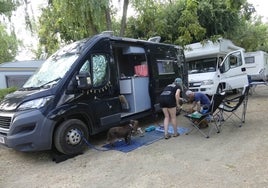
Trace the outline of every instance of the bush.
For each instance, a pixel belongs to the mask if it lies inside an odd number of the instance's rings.
[[[18,89],[14,87],[10,87],[12,88],[0,89],[0,100],[1,100],[8,94],[17,90]]]

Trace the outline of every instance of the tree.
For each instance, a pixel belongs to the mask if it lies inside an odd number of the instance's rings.
[[[5,27],[0,24],[0,42],[1,46],[0,51],[0,63],[7,62],[7,61],[11,61],[15,58],[18,48],[18,43],[14,32],[13,32],[9,35],[6,31]]]
[[[9,17],[11,16],[11,12],[15,10],[16,10],[16,9],[19,4],[20,3],[16,0],[1,0],[0,3],[0,15],[3,14],[4,14]]]
[[[91,36],[105,30],[113,30],[116,35],[142,39],[147,39],[153,36],[161,36],[161,42],[178,44],[183,46],[190,43],[210,39],[214,40],[220,37],[228,38],[246,46],[243,48],[258,49],[252,45],[250,47],[251,42],[249,36],[254,29],[263,32],[267,25],[263,24],[256,27],[256,23],[250,21],[252,14],[255,10],[254,7],[245,0],[135,0],[131,1],[127,0],[117,0],[123,3],[123,14],[120,23],[115,17],[115,10],[110,0],[93,0],[89,1],[83,0],[77,1],[53,0],[43,12],[39,24],[40,52],[41,46],[45,46],[45,50],[49,55],[59,48],[60,45]],[[267,34],[263,37],[259,37],[255,46],[261,46],[264,50],[266,42],[263,38],[268,38]],[[135,8],[136,13],[135,17],[127,17],[128,5],[130,5]]]
[[[7,30],[6,32],[6,28],[1,22],[0,25],[0,46],[1,44],[0,53],[0,63],[6,62],[8,61],[12,61],[15,57],[17,53],[18,49],[18,42],[15,35],[14,31],[11,31],[11,34],[8,34]],[[15,10],[18,5],[17,1],[0,1],[0,14],[4,19],[4,16],[7,16],[9,19],[11,15],[11,11]]]
[[[65,44],[74,41],[91,36],[105,30],[110,30],[112,26],[111,19],[111,14],[114,14],[110,9],[109,4],[109,0],[101,0],[103,1],[96,0],[86,1],[88,0],[76,1],[53,0],[49,6],[43,10],[42,16],[39,21],[40,28],[39,31],[40,45],[45,46],[45,50],[49,55],[53,53],[61,44]]]
[[[268,52],[268,29],[267,24],[263,24],[260,17],[258,17],[244,23],[244,25],[241,25],[239,29],[237,32],[232,34],[229,38],[231,38],[234,42],[236,44],[246,49],[246,51],[256,51],[260,50]]]
[[[220,37],[231,39],[238,45],[239,44],[246,49],[265,49],[267,34],[265,31],[267,28],[267,24],[256,23],[251,21],[252,14],[255,12],[255,8],[245,0],[165,0],[160,0],[156,1],[150,0],[134,0],[132,5],[138,13],[138,18],[133,17],[129,19],[126,31],[126,35],[130,37],[142,38],[147,39],[153,36],[157,35],[161,36],[163,42],[178,44],[183,46],[186,44],[209,39],[214,40]],[[259,39],[250,40],[253,36]],[[255,34],[251,37],[253,30]]]
[[[124,36],[125,31],[126,27],[127,13],[128,8],[129,0],[124,0],[123,9],[123,13],[121,23],[121,27],[119,36]]]
[[[133,0],[132,5],[135,9],[138,14],[138,17],[131,17],[129,18],[126,30],[125,36],[136,38],[147,39],[153,36],[155,36],[160,35],[162,38],[161,32],[165,30],[164,29],[163,27],[167,26],[166,22],[166,18],[162,15],[164,13],[162,7],[160,6],[165,6],[165,3],[160,3],[159,1],[151,0]]]
[[[153,36],[159,35],[162,39],[162,42],[174,43],[175,44],[184,45],[189,43],[195,40],[202,39],[205,33],[205,29],[199,24],[197,12],[198,4],[196,1],[188,0],[164,1],[144,0],[146,1],[136,0],[132,3],[139,15],[136,19],[133,18],[129,20],[128,27],[126,32],[128,36],[132,36],[139,37],[147,39]]]
[[[178,39],[176,40],[180,45],[184,45],[194,41],[198,41],[205,37],[206,31],[207,33],[207,28],[203,27],[200,23],[198,19],[199,18],[198,13],[198,4],[196,1],[188,0],[186,2],[186,6],[184,10],[182,10],[182,14],[180,18],[179,19],[178,25],[178,30],[180,35]]]
[[[239,29],[241,25],[244,25],[244,22],[250,19],[252,14],[255,10],[252,7],[252,5],[247,3],[246,0],[224,0],[226,1],[218,0],[203,0],[199,2],[198,9],[198,16],[199,22],[202,27],[206,28],[206,33],[205,38],[209,38],[212,36],[229,36],[233,34],[231,33],[236,33]]]

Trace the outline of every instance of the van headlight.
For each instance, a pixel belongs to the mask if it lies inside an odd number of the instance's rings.
[[[205,80],[201,82],[201,85],[213,85],[214,84],[213,80]]]
[[[38,109],[43,107],[55,97],[53,96],[49,96],[41,98],[40,98],[25,102],[21,104],[18,108],[18,110],[23,110],[34,109]]]

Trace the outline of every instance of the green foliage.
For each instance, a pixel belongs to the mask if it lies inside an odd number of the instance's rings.
[[[131,0],[131,6],[135,8],[136,15],[127,19],[127,27],[124,36],[133,38],[146,39],[155,36],[161,36],[162,42],[178,44],[183,46],[190,43],[209,39],[214,40],[220,37],[228,38],[247,50],[267,49],[267,25],[252,19],[252,15],[255,11],[254,7],[245,0]],[[120,20],[114,18],[115,11],[110,0],[93,0],[89,1],[85,0],[76,0],[72,1],[68,0],[53,0],[51,4],[44,10],[40,20],[40,28],[39,32],[40,46],[45,46],[45,50],[49,55],[59,48],[60,45],[91,36],[105,30],[112,28],[116,35],[120,35]],[[109,13],[113,24],[108,23],[107,14]],[[41,47],[38,52],[41,53]]]
[[[220,35],[226,37],[231,35],[239,30],[246,20],[250,19],[251,16],[254,10],[251,5],[244,0],[204,0],[199,2],[199,6],[198,11],[199,22],[202,26],[206,28],[206,33],[205,38],[209,38],[216,35]]]
[[[178,39],[177,38],[176,43],[181,45],[185,45],[193,41],[198,41],[205,37],[204,36],[206,32],[206,29],[200,25],[200,24],[198,20],[198,13],[197,15],[198,8],[198,4],[196,1],[188,0],[186,2],[186,4],[185,9],[181,11],[183,13],[182,14],[179,18],[179,24],[178,22],[179,27],[178,30],[180,35]]]
[[[214,40],[220,37],[227,38],[239,42],[235,44],[240,44],[246,49],[256,50],[259,49],[265,49],[267,34],[264,30],[267,29],[267,24],[260,25],[251,21],[251,17],[255,10],[254,7],[245,0],[175,0],[164,1],[142,0],[135,0],[133,4],[138,13],[138,17],[129,18],[127,32],[127,36],[131,37],[148,39],[149,38],[157,35],[161,36],[163,42],[178,44],[183,46],[186,44],[209,39]],[[255,37],[260,37],[257,40],[250,39]],[[261,32],[263,34],[260,38]]]
[[[260,18],[255,18],[257,19],[253,21],[255,22],[245,22],[244,25],[239,28],[239,30],[231,36],[228,38],[232,38],[232,39],[235,43],[236,44],[245,48],[247,52],[248,51],[256,51],[260,50],[268,52],[268,38],[267,40],[268,33],[268,29],[267,24],[264,24],[262,23]]]
[[[15,10],[19,4],[20,3],[16,0],[1,0],[0,3],[0,14],[4,14],[8,16],[11,16],[11,12]]]
[[[10,87],[12,88],[0,89],[0,100],[1,100],[8,94],[13,92],[17,90],[18,89],[14,87]]]
[[[139,13],[139,15],[136,19],[132,18],[128,21],[127,36],[133,36],[137,38],[143,38],[147,39],[153,36],[159,35],[162,39],[162,42],[165,42],[183,45],[192,42],[190,41],[201,39],[205,33],[205,29],[198,23],[197,8],[198,3],[194,1],[190,0],[184,1],[186,0],[168,1],[170,2],[148,0],[144,1],[136,0],[134,4],[135,7]]]
[[[0,52],[0,63],[6,62],[8,61],[12,61],[15,57],[17,53],[18,49],[18,42],[16,38],[16,36],[14,32],[11,33],[11,35],[8,34],[3,26],[0,23],[0,47],[1,45]]]
[[[161,20],[162,17],[160,16],[161,14],[160,9],[161,11],[159,4],[155,3],[157,2],[153,0],[145,0],[143,1],[136,1],[134,2],[137,10],[139,10],[139,16],[137,19],[133,17],[128,21],[126,32],[126,36],[132,37],[134,38],[147,39],[152,36],[155,36],[160,34],[158,30],[159,30],[159,25],[165,20]],[[146,9],[143,8],[146,7]]]
[[[45,46],[45,51],[49,54],[51,54],[59,48],[59,43],[57,39],[58,26],[57,26],[60,19],[55,16],[56,13],[53,13],[53,11],[51,7],[47,7],[49,8],[44,9],[41,17],[39,21],[40,23],[39,34],[38,32],[39,38],[39,43],[44,46]]]
[[[106,30],[106,19],[105,14],[109,6],[109,0],[103,0],[102,1],[96,0],[90,0],[92,1],[82,0],[69,1],[63,0],[53,0],[50,6],[43,10],[43,13],[40,19],[40,28],[39,32],[40,44],[46,46],[46,51],[49,55],[54,52],[58,48],[61,43],[65,44],[74,41],[91,36],[104,30]]]
[[[15,34],[13,30],[10,35],[6,30],[5,26],[0,23],[0,45],[1,46],[0,51],[0,63],[1,63],[14,60],[14,59],[16,55],[17,54],[19,41],[18,42]],[[0,0],[0,14],[2,17],[6,17],[10,18],[11,16],[12,11],[14,11],[19,5],[19,1],[17,0]]]

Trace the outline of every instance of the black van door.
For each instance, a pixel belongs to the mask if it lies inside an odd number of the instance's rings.
[[[116,84],[114,80],[115,73],[110,61],[110,53],[105,53],[108,51],[103,50],[94,50],[84,62],[82,66],[79,71],[79,75],[85,73],[89,74],[87,77],[87,82],[90,86],[86,92],[87,98],[86,105],[87,103],[89,110],[87,111],[91,112],[91,118],[93,118],[92,132],[95,133],[99,132],[116,123],[119,123],[121,118],[121,105],[119,99],[118,93],[116,91]]]
[[[180,77],[179,73],[178,72],[178,68],[176,63],[177,59],[175,51],[176,50],[174,47],[166,45],[159,45],[155,44],[153,45],[149,45],[148,47],[150,52],[148,56],[149,56],[150,60],[151,74],[150,76],[154,78],[150,80],[150,94],[152,102],[154,105],[156,111],[160,110],[158,105],[159,101],[158,102],[159,96],[160,94],[166,85],[170,84],[174,81],[176,77]]]

